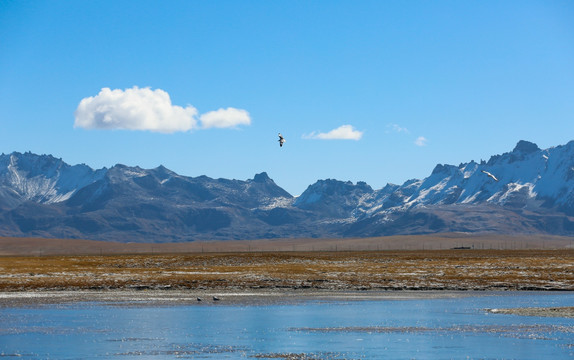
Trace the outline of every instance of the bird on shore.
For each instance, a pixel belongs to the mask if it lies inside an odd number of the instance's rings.
[[[489,172],[484,170],[482,170],[480,171],[486,174],[486,175],[490,177],[494,180],[498,182],[499,181],[496,177],[496,176]]]
[[[197,301],[200,302],[202,301],[202,298],[198,297],[197,296]]]
[[[213,296],[213,301],[218,301],[221,299],[217,297],[218,296]]]
[[[280,132],[278,135],[279,136],[279,140],[278,141],[281,148],[286,140],[284,138]]]

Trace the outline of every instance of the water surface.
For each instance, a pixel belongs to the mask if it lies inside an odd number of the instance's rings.
[[[574,293],[483,293],[466,297],[395,300],[341,301],[308,299],[296,302],[252,305],[240,304],[226,304],[225,300],[175,306],[148,304],[86,302],[0,309],[0,357],[24,359],[258,359],[273,358],[307,359],[574,359],[574,319],[535,317],[489,313],[484,309],[519,307],[553,307],[574,305]]]

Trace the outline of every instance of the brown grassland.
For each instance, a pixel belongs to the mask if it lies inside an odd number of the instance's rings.
[[[195,244],[195,253],[185,249],[176,252],[178,245],[140,244],[136,246],[79,241],[2,238],[0,245],[0,291],[61,290],[89,289],[94,290],[135,289],[245,290],[302,289],[351,290],[574,290],[574,249],[570,248],[571,239],[547,239],[545,244],[555,244],[554,249],[533,249],[528,240],[511,240],[516,244],[500,250],[488,245],[487,240],[447,237],[441,240],[447,249],[428,250],[432,246],[422,243],[429,238],[420,238],[418,249],[401,249],[383,242],[365,241],[367,249],[348,250],[344,247],[353,243],[339,240],[325,242],[302,240],[233,243],[228,252],[221,252],[222,242]],[[470,240],[475,248],[454,250],[455,245],[470,245]],[[320,250],[299,250],[304,244]],[[274,252],[270,244],[276,247],[283,246],[282,250]],[[490,245],[503,241],[498,238],[490,241]],[[38,247],[44,247],[42,253],[34,252]],[[404,244],[413,237],[401,239]]]
[[[521,236],[499,235],[481,235],[454,233],[411,236],[407,235],[365,238],[325,239],[308,238],[217,241],[195,241],[176,243],[126,243],[86,240],[0,237],[0,256],[91,255],[150,254],[156,254],[232,252],[315,252],[413,250],[444,250],[460,247],[485,250],[563,249],[574,249],[574,237],[539,235]]]

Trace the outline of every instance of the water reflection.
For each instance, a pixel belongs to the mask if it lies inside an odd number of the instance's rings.
[[[5,308],[0,310],[0,357],[27,359],[126,359],[135,357],[149,359],[195,358],[212,359],[276,358],[283,359],[433,359],[456,358],[487,359],[539,359],[543,358],[564,359],[574,356],[574,319],[530,317],[489,313],[483,309],[528,306],[573,306],[574,294],[515,293],[511,294],[484,294],[465,298],[364,301],[309,301],[293,304],[253,305],[247,306],[225,305],[224,301],[215,305],[160,306],[111,306],[99,303],[78,303],[71,305],[53,305],[34,308]]]

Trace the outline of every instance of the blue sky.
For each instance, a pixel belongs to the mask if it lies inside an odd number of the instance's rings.
[[[0,11],[0,152],[24,151],[55,155],[70,164],[86,163],[94,168],[110,167],[118,163],[150,169],[162,165],[183,175],[246,180],[265,170],[274,181],[295,196],[319,179],[365,181],[377,190],[386,184],[427,177],[437,163],[455,164],[482,159],[511,150],[519,140],[530,140],[544,149],[574,140],[574,1],[302,1],[23,1],[1,0]],[[288,140],[282,149],[277,144],[278,131]]]

